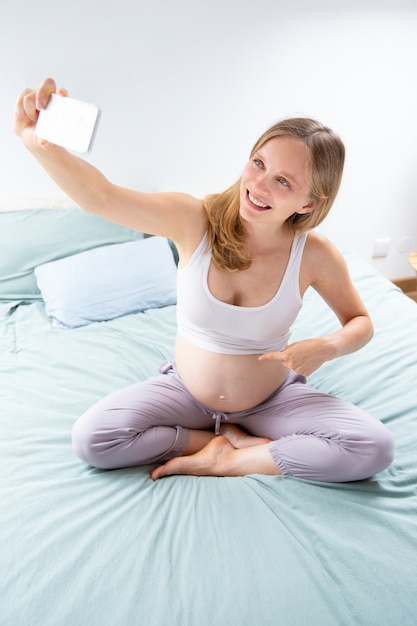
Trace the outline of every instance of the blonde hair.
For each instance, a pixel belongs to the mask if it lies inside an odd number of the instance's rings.
[[[292,137],[303,141],[306,149],[306,176],[310,189],[310,194],[315,206],[313,211],[305,214],[294,213],[286,221],[296,234],[300,234],[319,225],[327,215],[337,194],[341,181],[344,163],[345,151],[343,143],[335,133],[315,120],[301,117],[282,120],[267,130],[256,142],[250,154],[251,158],[268,141],[276,137]],[[240,205],[240,179],[223,193],[207,195],[202,201],[208,216],[208,238],[214,263],[222,270],[233,271],[245,269],[250,266],[251,260],[245,249],[245,229],[239,213]]]

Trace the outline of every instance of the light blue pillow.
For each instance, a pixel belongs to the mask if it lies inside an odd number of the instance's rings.
[[[35,267],[36,280],[44,301],[47,314],[51,317],[55,325],[67,328],[74,328],[98,321],[103,321],[131,313],[176,303],[176,280],[177,270],[172,250],[167,239],[160,237],[152,237],[137,241],[100,247]]]
[[[31,208],[21,210],[0,210],[0,302],[17,300],[29,302],[42,299],[34,275],[34,268],[42,264],[80,253],[86,250],[113,244],[119,244],[143,238],[143,234],[120,226],[95,215],[87,213],[76,207],[60,208]],[[22,201],[21,206],[25,207],[31,203]],[[39,207],[44,203],[39,202]]]

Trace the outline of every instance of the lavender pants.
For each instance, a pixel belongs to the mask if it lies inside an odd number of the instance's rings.
[[[389,430],[378,420],[361,409],[335,397],[320,392],[307,385],[304,377],[291,373],[281,387],[262,403],[250,409],[231,413],[214,411],[197,401],[188,391],[179,377],[172,362],[161,365],[161,374],[146,381],[131,385],[113,393],[101,400],[80,417],[73,428],[73,446],[76,453],[83,461],[98,468],[107,469],[162,463],[173,457],[182,455],[187,448],[189,437],[188,429],[213,430],[218,434],[220,423],[235,423],[252,435],[273,439],[269,447],[271,456],[283,474],[311,480],[329,482],[344,482],[364,479],[384,469],[391,463],[393,454],[393,439]]]

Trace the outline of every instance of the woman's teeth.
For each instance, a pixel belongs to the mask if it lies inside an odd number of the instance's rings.
[[[263,209],[270,208],[270,206],[263,203],[258,200],[248,192],[248,196],[250,201],[256,206]]]

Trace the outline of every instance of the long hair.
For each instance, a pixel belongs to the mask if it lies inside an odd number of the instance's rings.
[[[290,137],[303,140],[306,150],[306,178],[310,188],[310,194],[315,206],[313,211],[305,214],[294,213],[287,220],[288,225],[292,228],[295,234],[300,234],[319,225],[327,215],[338,192],[343,172],[345,149],[343,143],[335,133],[314,119],[300,117],[282,120],[267,130],[256,142],[250,154],[250,158],[267,142],[276,137]],[[203,204],[208,216],[208,247],[211,248],[213,261],[221,270],[234,271],[249,268],[251,260],[245,248],[245,228],[239,212],[240,206],[240,178],[236,183],[220,194],[210,194],[203,199]]]

